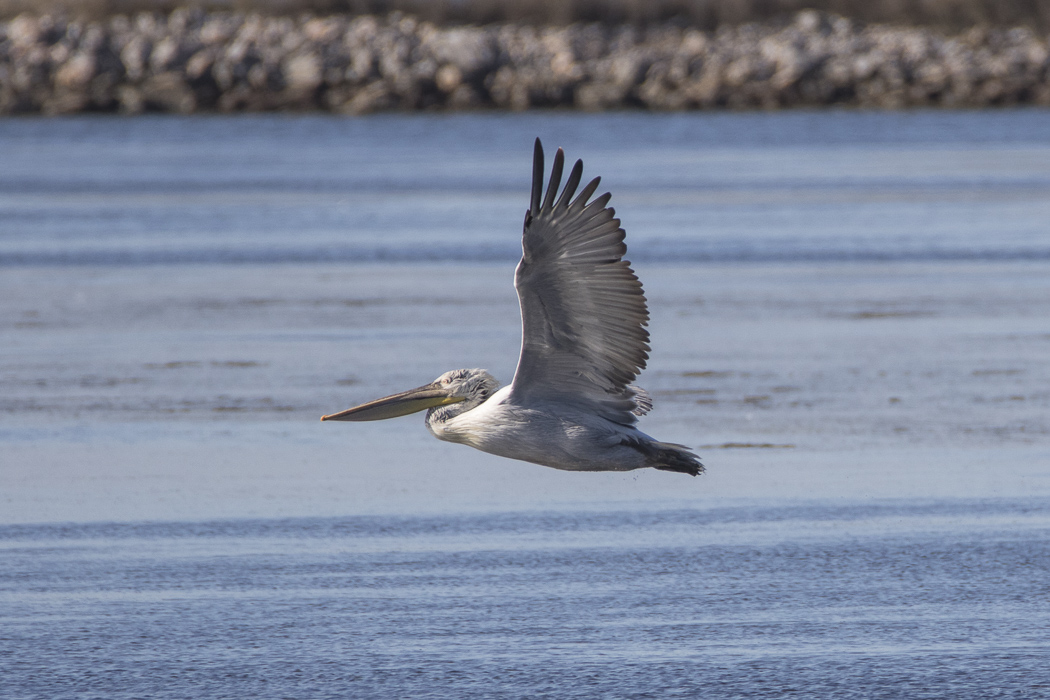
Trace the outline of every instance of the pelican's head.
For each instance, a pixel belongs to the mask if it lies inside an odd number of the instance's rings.
[[[499,388],[499,383],[484,369],[459,369],[444,373],[431,383],[420,387],[369,402],[334,414],[322,416],[321,421],[367,421],[394,418],[427,409],[433,409],[458,404],[453,411],[457,414],[472,409],[486,400]]]

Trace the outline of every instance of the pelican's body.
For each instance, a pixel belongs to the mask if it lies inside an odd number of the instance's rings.
[[[465,444],[491,454],[535,463],[561,469],[583,471],[626,471],[647,466],[642,452],[624,443],[639,445],[652,439],[633,427],[614,423],[583,411],[555,406],[520,406],[513,401],[511,387],[505,387],[474,409],[445,417],[438,408],[430,410],[426,423],[431,433],[441,440]]]
[[[384,419],[427,409],[426,426],[437,439],[464,444],[495,455],[572,471],[626,471],[646,467],[697,475],[703,468],[696,456],[681,445],[659,442],[634,427],[637,419],[651,408],[650,396],[630,383],[646,365],[648,312],[640,283],[623,257],[625,235],[608,204],[609,193],[589,201],[600,180],[596,178],[573,200],[582,175],[582,162],[577,161],[559,198],[558,191],[565,157],[559,148],[547,192],[543,197],[543,151],[537,138],[534,159],[532,201],[525,218],[522,259],[515,274],[523,325],[522,349],[513,382],[503,389],[487,371],[478,369],[452,370],[427,385],[321,418],[325,420],[362,421]]]

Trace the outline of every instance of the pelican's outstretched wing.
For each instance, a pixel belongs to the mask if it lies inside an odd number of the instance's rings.
[[[522,403],[557,400],[627,425],[634,423],[634,390],[628,386],[645,366],[648,355],[648,314],[641,284],[625,259],[624,233],[613,209],[606,206],[611,195],[605,193],[588,204],[601,179],[596,177],[572,200],[582,176],[582,161],[576,162],[559,197],[558,191],[565,159],[560,148],[555,157],[550,182],[543,196],[543,151],[538,138],[535,145],[531,206],[526,214],[523,238],[523,256],[516,270],[515,284],[519,298],[523,325],[522,348],[511,391],[512,400]]]

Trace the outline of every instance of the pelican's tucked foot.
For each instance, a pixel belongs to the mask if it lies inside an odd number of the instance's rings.
[[[656,469],[661,470],[683,473],[696,476],[704,472],[704,467],[697,456],[691,452],[678,446],[671,446],[667,443],[655,443],[662,446],[656,449],[652,467]]]
[[[644,455],[646,460],[644,466],[666,471],[677,472],[697,476],[705,471],[698,457],[685,446],[679,444],[630,438],[622,440],[620,444],[635,449]]]

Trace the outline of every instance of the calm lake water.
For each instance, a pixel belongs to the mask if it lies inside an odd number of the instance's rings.
[[[1050,111],[989,112],[400,116],[8,119],[0,126],[0,698],[651,697],[1050,698]],[[661,472],[574,474],[497,458],[430,438],[419,415],[377,424],[320,424],[319,415],[428,381],[449,368],[481,366],[509,382],[517,356],[520,323],[512,283],[537,134],[550,150],[561,144],[611,191],[652,310],[653,358],[639,382],[656,398],[645,431],[698,449],[709,471],[698,479]]]

